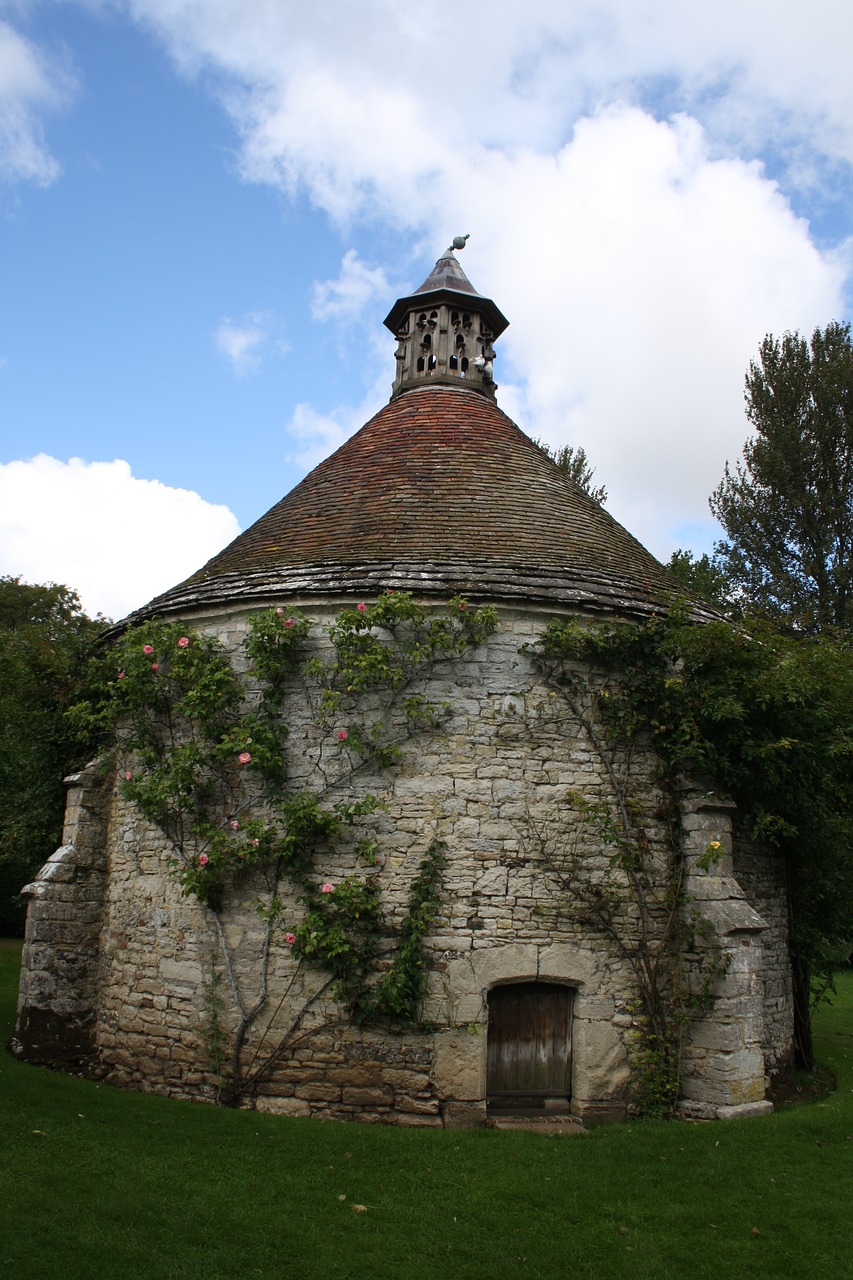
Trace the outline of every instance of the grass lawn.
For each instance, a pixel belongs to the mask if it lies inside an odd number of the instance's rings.
[[[820,1059],[837,1074],[838,1089],[831,1097],[753,1120],[695,1125],[657,1122],[597,1128],[584,1138],[493,1131],[425,1131],[269,1117],[128,1093],[26,1066],[0,1053],[0,1275],[11,1280],[177,1280],[234,1280],[251,1277],[285,1280],[484,1280],[495,1276],[640,1280],[759,1280],[845,1280],[853,1275],[853,973],[839,978],[838,997],[817,1016],[816,1037]],[[0,943],[0,1034],[5,1042],[13,1016],[20,944]]]

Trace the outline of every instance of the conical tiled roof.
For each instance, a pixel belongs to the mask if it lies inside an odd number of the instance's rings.
[[[289,595],[369,594],[387,587],[415,590],[419,595],[462,591],[471,597],[570,604],[599,612],[645,614],[666,603],[676,588],[667,571],[597,503],[570,479],[495,405],[463,386],[424,385],[395,398],[266,514],[188,580],[151,603],[135,617],[240,601],[260,602]]]

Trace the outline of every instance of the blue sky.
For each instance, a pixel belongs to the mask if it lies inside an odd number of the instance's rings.
[[[743,374],[763,335],[850,317],[853,100],[848,62],[853,26],[849,5],[817,0],[807,14],[792,3],[719,3],[711,14],[663,0],[496,1],[486,17],[425,15],[382,0],[328,0],[310,13],[290,0],[0,0],[0,572],[72,585],[89,609],[119,616],[187,575],[266,510],[388,398],[395,344],[380,323],[395,296],[417,286],[455,233],[472,233],[461,262],[477,288],[494,299],[512,322],[498,349],[499,404],[530,434],[585,447],[609,493],[608,509],[663,559],[677,546],[709,549],[715,535],[706,499],[749,432],[742,408]]]

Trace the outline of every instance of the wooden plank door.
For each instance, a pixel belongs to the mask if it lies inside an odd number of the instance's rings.
[[[534,1105],[546,1098],[569,1098],[571,1093],[571,1051],[572,989],[555,984],[532,982],[496,987],[489,994],[489,1011],[487,1061],[487,1093],[489,1102],[497,1106],[515,1106]]]

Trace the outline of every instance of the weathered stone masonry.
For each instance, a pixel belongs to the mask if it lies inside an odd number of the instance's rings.
[[[502,983],[549,979],[574,988],[572,1110],[579,1115],[620,1116],[626,1108],[635,987],[625,962],[599,937],[586,935],[560,900],[560,885],[543,861],[532,831],[548,830],[555,840],[571,840],[573,816],[564,799],[570,788],[593,800],[608,794],[606,774],[580,727],[537,677],[523,648],[539,636],[548,616],[506,610],[497,633],[466,658],[438,664],[425,690],[430,700],[450,702],[453,715],[437,734],[419,735],[408,744],[399,768],[349,783],[337,798],[350,799],[372,790],[386,799],[388,812],[376,818],[385,909],[399,923],[417,860],[434,834],[446,840],[450,856],[440,917],[429,940],[433,976],[427,1014],[436,1031],[403,1035],[350,1028],[327,999],[309,1007],[294,1042],[247,1099],[250,1105],[282,1113],[439,1125],[484,1122],[486,1111],[486,1036],[489,990]],[[33,886],[19,1037],[30,1038],[45,1005],[86,1031],[77,1056],[116,1082],[185,1097],[213,1097],[205,1040],[206,979],[222,962],[210,911],[182,895],[168,870],[163,838],[91,770],[72,785],[67,843]],[[687,1051],[686,1107],[696,1115],[762,1101],[764,1093],[763,1012],[759,962],[763,922],[743,898],[727,857],[713,874],[696,873],[689,888],[713,923],[730,961],[713,1016],[700,1021]],[[249,885],[224,916],[224,930],[241,988],[250,995],[255,987],[264,932]],[[684,803],[687,846],[699,857],[712,837],[731,847],[729,809],[712,799],[689,797]],[[304,782],[319,734],[308,703],[288,706],[290,776]],[[252,1034],[272,1042],[322,983],[324,975],[306,968],[277,1012],[272,1031],[262,1016]],[[297,966],[280,940],[273,947],[268,1009],[275,1010]],[[192,620],[213,630],[242,661],[243,614]],[[39,945],[46,936],[65,959],[64,969],[38,964]],[[344,854],[321,871],[334,881],[355,870]],[[589,869],[605,868],[609,849],[588,848]],[[318,637],[335,614],[315,611]],[[74,893],[86,919],[58,922],[62,914],[77,916]],[[643,776],[651,773],[651,758],[634,766]],[[103,848],[110,849],[109,878],[103,863]],[[51,1060],[55,1036],[42,1056]],[[652,836],[663,851],[663,832]]]
[[[16,1042],[25,1044],[29,1060],[76,1068],[93,1067],[97,1061],[97,1013],[100,987],[101,941],[108,867],[107,838],[113,779],[100,777],[96,769],[89,769],[68,779],[68,795],[62,846],[50,857],[33,884],[24,888],[30,899],[20,985]]]

